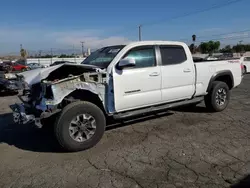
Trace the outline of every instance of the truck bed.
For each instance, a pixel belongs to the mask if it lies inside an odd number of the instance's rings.
[[[216,75],[215,74],[220,72],[221,71],[229,71],[232,73],[233,77],[232,79],[233,79],[234,86],[240,85],[242,77],[242,73],[240,61],[236,60],[223,60],[219,61],[214,61],[196,62],[195,64],[197,77],[196,78],[196,96],[205,95],[207,92],[208,85],[210,81],[210,80],[206,78],[211,78]]]

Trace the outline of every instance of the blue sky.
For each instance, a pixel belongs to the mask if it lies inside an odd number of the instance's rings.
[[[250,29],[250,18],[249,14],[250,0],[242,0],[237,3],[220,8],[201,13],[183,17],[176,19],[169,19],[171,18],[195,11],[203,9],[229,0],[209,0],[205,1],[195,0],[177,0],[173,1],[165,0],[156,0],[152,1],[138,0],[114,1],[116,0],[97,0],[93,1],[73,0],[68,1],[56,0],[44,0],[42,1],[28,0],[19,1],[15,0],[1,1],[0,32],[0,54],[18,52],[20,43],[29,50],[50,50],[50,48],[61,49],[66,49],[73,48],[80,49],[80,41],[86,41],[86,46],[93,48],[111,44],[124,43],[138,39],[138,34],[137,25],[142,24],[142,38],[145,40],[167,40],[190,39],[192,34],[199,36],[207,36],[207,38],[197,38],[198,41],[207,40],[214,37],[212,35]],[[243,42],[249,42],[250,32],[244,32],[229,37],[238,38],[234,40],[222,40],[223,45],[235,43],[244,37]],[[154,25],[149,24],[154,23],[158,21],[162,21]],[[219,38],[224,37],[228,36],[219,36]]]

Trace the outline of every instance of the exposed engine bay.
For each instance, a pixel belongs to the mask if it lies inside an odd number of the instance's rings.
[[[64,64],[55,66],[41,69],[37,69],[17,74],[17,76],[23,83],[23,94],[19,97],[24,104],[25,108],[23,114],[23,122],[21,123],[26,123],[30,121],[35,121],[36,125],[41,127],[40,119],[48,117],[56,113],[61,111],[65,105],[73,100],[76,100],[84,96],[83,95],[91,93],[91,98],[96,98],[92,96],[96,96],[101,103],[105,109],[106,104],[105,100],[106,86],[106,71],[101,69],[97,67],[87,65],[77,64]],[[86,93],[82,93],[83,90]],[[11,107],[12,109],[15,107]]]

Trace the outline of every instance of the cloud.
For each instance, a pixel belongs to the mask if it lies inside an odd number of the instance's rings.
[[[104,46],[118,44],[125,44],[131,41],[124,37],[117,36],[103,37],[101,36],[105,34],[105,31],[101,30],[79,29],[81,30],[60,30],[60,31],[44,28],[40,28],[36,27],[32,28],[31,27],[27,28],[0,28],[0,54],[12,52],[18,52],[21,44],[27,49],[33,51],[44,49],[50,50],[50,48],[64,49],[71,48],[71,50],[73,45],[80,50],[81,45],[79,41],[84,41],[84,47],[94,49]]]
[[[213,33],[216,32],[220,32],[224,30],[223,28],[215,27],[213,28],[208,28],[202,29],[198,32],[204,34],[205,34],[213,32]]]
[[[121,37],[112,36],[107,38],[104,38],[92,36],[79,37],[71,35],[66,36],[57,38],[57,43],[65,45],[71,45],[80,43],[80,41],[83,41],[85,46],[89,48],[97,48],[110,45],[121,44],[126,44],[130,42],[127,38]]]
[[[237,38],[248,37],[249,35],[249,33],[248,32],[244,32],[242,33],[236,33],[225,35],[221,38],[226,39],[232,39]]]

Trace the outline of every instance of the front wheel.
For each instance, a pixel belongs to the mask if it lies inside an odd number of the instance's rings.
[[[226,83],[219,81],[215,81],[212,85],[211,89],[208,94],[208,95],[205,96],[205,104],[208,109],[214,112],[218,112],[222,111],[226,108],[229,103],[230,97],[230,91],[228,86]]]
[[[88,102],[74,102],[65,107],[57,120],[55,124],[55,133],[58,141],[62,148],[68,151],[73,152],[85,150],[90,148],[94,146],[99,142],[103,135],[105,131],[106,125],[106,120],[103,111],[99,107],[92,103]]]

